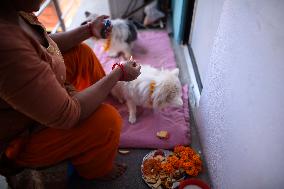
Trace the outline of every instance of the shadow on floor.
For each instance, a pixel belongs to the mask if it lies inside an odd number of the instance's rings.
[[[69,184],[69,188],[72,189],[80,189],[84,188],[91,189],[147,189],[149,188],[144,182],[141,176],[140,165],[141,167],[142,160],[145,155],[151,151],[152,150],[146,149],[131,149],[129,154],[122,155],[118,155],[117,160],[117,162],[121,163],[125,163],[128,167],[126,173],[117,179],[112,181],[89,181],[81,179],[77,177],[73,177]]]

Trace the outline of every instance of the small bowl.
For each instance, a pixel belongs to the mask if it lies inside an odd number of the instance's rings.
[[[202,189],[210,189],[210,187],[203,181],[199,179],[193,178],[189,178],[191,179],[187,179],[180,182],[179,189],[185,189],[186,186],[196,186],[201,188]]]

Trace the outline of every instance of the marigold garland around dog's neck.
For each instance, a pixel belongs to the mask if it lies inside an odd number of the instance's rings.
[[[151,81],[149,88],[149,92],[150,90],[149,95],[150,103],[151,107],[153,105],[153,101],[152,96],[154,92],[156,84],[155,81]]]
[[[105,44],[104,45],[104,51],[108,51],[110,47],[111,43],[111,34],[106,40]]]

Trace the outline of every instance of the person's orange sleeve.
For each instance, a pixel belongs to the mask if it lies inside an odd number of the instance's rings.
[[[64,129],[73,127],[78,123],[80,116],[80,104],[76,99],[69,96],[64,86],[60,84],[51,68],[49,64],[41,59],[42,55],[38,49],[40,45],[30,38],[16,26],[6,26],[5,31],[1,30],[0,41],[0,97],[15,109],[43,125],[50,127]]]

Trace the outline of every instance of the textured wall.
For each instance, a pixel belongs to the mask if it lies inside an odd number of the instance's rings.
[[[211,178],[215,189],[283,189],[284,185],[284,86],[284,13],[284,1],[278,0],[225,0],[221,14],[219,27],[216,34],[207,74],[197,114],[197,124],[207,161]]]
[[[220,19],[220,14],[221,16],[224,0],[196,0],[195,9],[195,15],[194,21],[192,25],[191,42],[191,46],[193,50],[198,67],[198,69],[202,83],[205,80],[209,61],[213,46],[214,38],[216,34]]]

